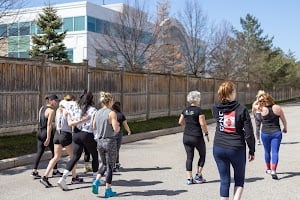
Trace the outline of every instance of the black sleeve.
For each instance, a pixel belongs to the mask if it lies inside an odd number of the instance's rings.
[[[250,155],[254,155],[255,149],[255,138],[252,123],[248,110],[245,107],[244,112],[244,128],[245,136],[244,136],[248,147],[249,149],[249,153]]]

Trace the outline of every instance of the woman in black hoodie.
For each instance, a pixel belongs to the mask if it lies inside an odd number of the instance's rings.
[[[244,185],[246,161],[246,142],[249,149],[248,161],[254,160],[255,144],[255,139],[251,119],[247,108],[236,101],[236,87],[234,83],[230,81],[226,81],[220,85],[218,92],[218,96],[220,103],[215,103],[212,107],[212,111],[213,115],[216,120],[216,128],[213,149],[214,158],[218,168],[221,183],[220,188],[220,200],[229,200],[230,176],[230,165],[232,165],[234,172],[234,180],[235,184],[234,193],[234,200],[238,200],[241,199]]]

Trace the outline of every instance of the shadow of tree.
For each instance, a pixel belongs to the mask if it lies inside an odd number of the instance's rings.
[[[299,144],[300,142],[281,142],[281,146],[283,143],[283,145],[288,144]]]
[[[254,182],[265,179],[262,177],[250,177],[252,178],[247,178],[246,177],[245,182],[249,183]]]

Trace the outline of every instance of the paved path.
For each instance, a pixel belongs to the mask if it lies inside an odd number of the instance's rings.
[[[219,178],[215,163],[212,154],[212,141],[207,145],[207,157],[204,171],[204,175],[208,182],[204,184],[186,185],[185,168],[185,152],[182,143],[182,133],[179,133],[126,144],[121,147],[121,159],[122,167],[121,172],[115,174],[113,178],[113,189],[118,192],[118,196],[113,199],[138,199],[149,200],[153,199],[158,200],[192,200],[196,199],[209,200],[215,200],[219,199]],[[265,166],[263,156],[263,146],[257,146],[256,157],[255,161],[247,164],[246,182],[243,199],[248,200],[300,200],[300,194],[299,190],[300,182],[300,134],[298,134],[299,129],[300,103],[296,103],[283,106],[288,122],[288,133],[284,135],[280,151],[280,159],[278,169],[278,173],[280,180],[272,180],[270,176],[265,174]],[[103,187],[100,188],[100,196],[92,195],[90,186],[92,180],[91,175],[86,176],[82,172],[82,163],[80,163],[78,171],[80,175],[85,176],[85,184],[69,185],[70,191],[65,192],[60,190],[56,185],[58,178],[51,178],[50,182],[56,186],[48,189],[41,185],[38,180],[34,180],[29,176],[32,166],[24,166],[0,171],[0,200],[35,200],[46,199],[65,200],[70,199],[75,200],[103,198]],[[213,140],[214,124],[210,124],[208,129]],[[42,162],[40,173],[43,173],[47,162]],[[65,166],[66,157],[63,162],[59,162],[61,167]],[[231,190],[234,188],[232,183]]]

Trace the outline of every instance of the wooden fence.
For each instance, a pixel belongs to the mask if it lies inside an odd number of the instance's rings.
[[[106,70],[89,67],[86,61],[80,64],[63,64],[30,59],[13,59],[5,57],[0,57],[0,129],[5,128],[36,124],[38,116],[38,111],[41,105],[45,103],[43,98],[50,93],[55,93],[61,98],[66,94],[70,93],[77,96],[86,88],[93,92],[96,105],[99,107],[98,103],[99,99],[98,95],[100,91],[112,92],[115,100],[121,101],[123,110],[129,120],[141,120],[163,116],[178,115],[186,105],[186,96],[189,91],[193,90],[197,90],[201,92],[201,105],[204,109],[209,108],[216,99],[216,92],[219,85],[223,80],[208,78],[199,78],[188,76],[168,74],[128,72],[123,70]],[[261,89],[259,84],[244,82],[236,82],[238,94],[237,100],[243,104],[247,104],[253,101],[258,90]],[[274,91],[268,91],[274,96],[276,100],[282,100],[294,98],[300,96],[299,91],[292,88],[274,88]]]

